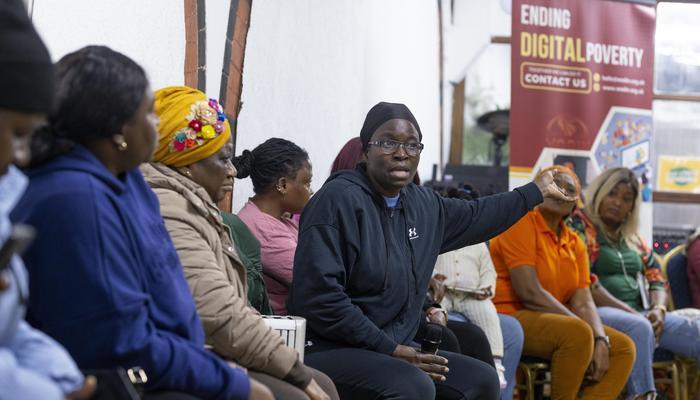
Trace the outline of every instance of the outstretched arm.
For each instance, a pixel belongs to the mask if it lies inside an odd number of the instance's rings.
[[[548,171],[537,177],[535,181],[509,192],[485,197],[469,202],[456,199],[441,199],[444,205],[445,213],[445,229],[441,253],[469,245],[486,241],[505,231],[535,206],[541,203],[545,197],[549,197],[560,200],[575,201],[575,197],[568,196],[554,181],[552,172]]]

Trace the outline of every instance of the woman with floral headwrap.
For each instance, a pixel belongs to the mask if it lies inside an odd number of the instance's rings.
[[[590,283],[587,252],[583,241],[563,223],[575,206],[575,201],[545,199],[543,203],[502,234],[491,241],[490,251],[498,276],[494,301],[499,312],[510,314],[521,322],[525,338],[522,354],[551,360],[552,399],[602,399],[615,399],[622,390],[633,364],[635,352],[634,343],[625,335],[602,324],[589,290]],[[580,195],[579,181],[571,169],[561,166],[554,166],[540,171],[538,176],[551,170],[554,174],[554,180],[573,200]]]
[[[161,212],[181,262],[209,343],[215,352],[250,370],[249,374],[267,385],[275,394],[277,398],[310,400],[337,398],[333,384],[325,375],[304,365],[298,358],[297,352],[286,345],[278,333],[266,326],[260,314],[248,304],[245,270],[215,202],[221,200],[222,187],[231,187],[236,171],[231,162],[233,151],[230,126],[219,103],[197,90],[186,87],[174,86],[155,91],[155,111],[160,119],[159,137],[153,163],[142,165],[143,174],[160,201]]]
[[[654,390],[653,374],[651,366],[656,337],[656,346],[700,362],[700,321],[692,321],[679,315],[666,312],[667,286],[651,250],[638,235],[639,213],[641,202],[641,193],[638,179],[632,171],[626,168],[612,168],[599,175],[587,188],[585,194],[585,208],[574,211],[570,224],[580,235],[587,245],[591,268],[598,278],[598,283],[592,286],[592,292],[602,319],[608,324],[624,331],[632,324],[642,323],[648,333],[645,340],[636,340],[639,359],[631,375],[628,390],[633,393],[646,393],[652,398]]]

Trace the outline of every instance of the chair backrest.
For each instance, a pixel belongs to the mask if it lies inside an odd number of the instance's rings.
[[[674,307],[675,309],[679,309],[691,307],[692,301],[690,288],[688,283],[687,270],[687,258],[681,245],[670,252],[665,259],[665,267]]]
[[[303,363],[306,340],[306,321],[303,317],[290,316],[262,315],[262,317],[267,326],[277,331],[285,341],[288,346],[296,349],[299,355],[299,360]]]

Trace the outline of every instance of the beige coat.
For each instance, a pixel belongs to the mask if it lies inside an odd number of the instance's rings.
[[[215,352],[244,367],[263,372],[278,378],[284,378],[292,368],[298,356],[295,350],[285,345],[280,335],[268,327],[255,309],[248,305],[245,268],[242,264],[229,235],[228,227],[224,225],[219,210],[202,187],[163,164],[143,164],[141,168],[147,181],[158,197],[163,218],[179,257],[205,331],[207,344],[213,346]]]

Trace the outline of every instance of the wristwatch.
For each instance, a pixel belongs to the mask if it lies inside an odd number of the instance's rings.
[[[664,315],[667,313],[667,308],[665,305],[661,304],[654,304],[651,309],[658,309],[662,311]]]
[[[445,321],[449,320],[448,319],[448,314],[446,310],[440,307],[431,307],[426,314],[426,318],[427,318],[429,323],[429,317],[430,317],[439,312],[443,314],[445,318]]]
[[[594,339],[594,343],[597,341],[603,341],[608,348],[609,350],[611,346],[610,344],[610,340],[608,336],[595,336]]]

